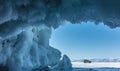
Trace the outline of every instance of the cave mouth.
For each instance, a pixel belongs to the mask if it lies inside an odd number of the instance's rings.
[[[107,26],[106,26],[102,23],[101,23],[98,25],[94,24],[94,22],[90,22],[78,24],[72,24],[68,22],[67,24],[63,25],[58,28],[54,30],[53,30],[50,41],[50,45],[60,50],[63,54],[67,54],[70,58],[73,61],[77,59],[84,59],[101,58],[119,58],[119,53],[120,53],[119,51],[120,47],[119,49],[120,43],[119,45],[120,36],[119,38],[120,34],[120,28],[118,28],[112,29]]]

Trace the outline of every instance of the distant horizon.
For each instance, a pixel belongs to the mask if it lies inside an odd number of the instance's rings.
[[[72,24],[68,22],[68,23],[63,26],[62,26],[57,29],[53,30],[52,35],[50,41],[50,45],[54,47],[55,48],[59,49],[62,53],[67,55],[69,56],[71,60],[76,59],[82,58],[82,59],[86,58],[90,59],[95,58],[118,58],[120,57],[119,53],[120,55],[120,43],[119,45],[120,39],[120,28],[112,29],[106,26],[102,23],[98,24],[100,25],[96,25],[92,22],[90,22],[79,24]]]
[[[120,59],[120,57],[118,58],[80,58],[74,60],[86,59]]]
[[[95,60],[99,61],[101,60],[108,59],[106,60],[111,60],[111,62],[114,62],[115,60],[119,62],[120,62],[120,58],[93,58],[87,59],[89,58],[85,58],[81,59],[74,59],[70,61],[74,62],[86,60],[93,60],[91,61]],[[97,61],[95,61],[95,62],[96,62]]]
[[[78,60],[89,59],[87,60],[92,59],[120,59],[120,57],[105,57],[107,58],[103,57],[95,57],[91,58],[93,57],[89,58],[91,57],[88,57],[84,58],[72,58],[72,62],[74,60]],[[69,55],[68,54],[68,56],[69,56]]]

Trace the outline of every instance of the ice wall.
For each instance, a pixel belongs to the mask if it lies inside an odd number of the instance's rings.
[[[94,24],[99,24],[99,22],[102,22],[112,28],[115,28],[120,26],[120,1],[118,0],[108,0],[110,1],[102,0],[0,0],[0,65],[4,66],[4,65],[9,67],[10,71],[29,71],[35,68],[43,68],[47,66],[52,66],[58,63],[60,58],[60,54],[61,54],[58,50],[49,46],[49,40],[51,33],[51,28],[56,28],[60,25],[66,23],[64,22],[68,21],[74,24],[75,23],[79,23],[83,22],[92,21],[96,23]]]
[[[41,69],[45,67],[52,66],[56,65],[59,61],[61,57],[61,52],[56,49],[50,46],[49,45],[49,40],[51,32],[51,30],[49,28],[39,29],[39,27],[37,28],[33,27],[35,28],[31,28],[27,29],[16,36],[13,36],[11,37],[0,41],[0,46],[1,44],[0,51],[0,64],[3,66],[8,66],[10,71],[29,71],[33,70],[37,68]]]

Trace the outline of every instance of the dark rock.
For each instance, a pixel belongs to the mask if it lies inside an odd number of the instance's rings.
[[[92,63],[92,61],[85,59],[84,58],[84,63]]]

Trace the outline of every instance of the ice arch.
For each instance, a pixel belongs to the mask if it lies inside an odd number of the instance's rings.
[[[20,71],[24,70],[25,71],[34,69],[37,67],[43,68],[47,66],[52,66],[59,62],[61,52],[56,49],[49,46],[49,40],[51,32],[51,28],[56,28],[60,25],[65,23],[65,21],[69,21],[72,23],[77,23],[89,21],[94,21],[97,25],[100,21],[112,28],[119,27],[120,25],[120,1],[116,0],[109,0],[109,2],[104,0],[56,0],[0,0],[0,60],[0,64],[4,66],[5,65],[7,65],[11,71]],[[67,57],[64,59],[68,59]]]

